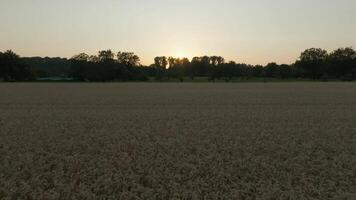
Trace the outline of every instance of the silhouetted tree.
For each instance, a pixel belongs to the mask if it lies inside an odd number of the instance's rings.
[[[3,53],[0,52],[0,78],[1,78],[5,81],[28,81],[35,80],[35,75],[33,71],[28,65],[24,64],[20,58],[21,57],[10,50],[9,50]]]
[[[279,66],[278,69],[278,78],[285,79],[292,78],[293,74],[293,71],[291,66],[284,64],[283,64]]]
[[[21,61],[30,67],[38,77],[69,77],[70,75],[70,62],[67,58],[51,57],[53,58],[47,57],[23,57],[22,56]]]
[[[233,61],[228,62],[230,63],[222,63],[219,65],[221,69],[221,76],[224,77],[224,78],[226,82],[230,82],[232,78],[236,75],[235,70],[236,72],[236,63]]]
[[[5,69],[4,64],[4,56],[2,52],[0,50],[0,78],[3,79],[4,77],[4,73]]]
[[[129,66],[139,66],[140,64],[140,58],[132,52],[118,52],[117,55],[117,59],[118,63],[119,63]]]
[[[79,53],[81,54],[76,55],[71,58],[71,69],[70,73],[72,77],[79,81],[81,81],[88,80],[89,76],[88,73],[90,66],[94,63],[89,61],[89,57],[88,55],[84,53]]]
[[[325,50],[318,48],[314,48],[308,49],[301,53],[299,59],[291,65],[270,63],[263,67],[259,65],[254,66],[242,63],[229,62],[225,64],[225,59],[220,56],[210,56],[193,57],[191,61],[186,58],[176,58],[163,56],[154,58],[154,64],[147,66],[141,66],[139,56],[131,52],[117,52],[116,58],[111,50],[98,51],[98,55],[90,55],[83,53],[74,56],[69,60],[65,58],[34,57],[26,58],[21,58],[16,54],[11,51],[0,52],[0,79],[7,81],[20,81],[33,80],[37,77],[71,77],[79,81],[133,81],[137,80],[142,81],[148,80],[148,77],[154,77],[158,80],[167,79],[177,79],[183,82],[185,77],[189,77],[193,79],[197,76],[205,77],[212,81],[223,78],[226,81],[230,81],[235,77],[248,79],[252,77],[276,78],[280,79],[297,78],[307,78],[323,80],[330,78],[346,80],[351,80],[356,79],[356,52],[350,47],[338,49],[329,54]]]
[[[155,57],[154,59],[156,71],[156,77],[155,75],[156,80],[160,80],[164,77],[168,62],[166,57],[164,56],[160,57]]]
[[[95,55],[91,55],[91,57],[90,55],[88,61],[91,62],[96,63],[100,62],[100,61],[99,57]]]
[[[148,80],[148,79],[141,67],[138,67],[139,63],[139,57],[133,53],[119,52],[117,58],[118,56],[118,60],[114,60],[114,56],[111,50],[106,50],[102,51],[99,51],[98,56],[89,56],[83,53],[72,57],[71,62],[71,76],[77,80],[84,81],[84,80],[91,81],[111,81],[115,80],[126,81],[130,81],[134,80],[143,81]]]
[[[193,57],[191,61],[191,65],[190,74],[192,79],[194,79],[195,76],[199,76],[200,75],[199,72],[199,68],[201,67],[199,67],[201,64],[201,57]]]
[[[72,59],[79,61],[83,61],[88,62],[90,57],[88,54],[84,53],[80,53],[80,54],[73,56]]]
[[[99,51],[98,55],[99,61],[104,62],[109,62],[114,60],[114,53],[109,49],[110,50],[105,50]]]
[[[356,52],[352,49],[354,48],[347,47],[349,48],[340,48],[334,51],[329,55],[329,60],[328,58],[329,64],[329,69],[328,74],[344,80],[352,80],[356,78],[356,62],[355,64],[356,56]]]
[[[173,68],[175,64],[177,59],[172,57],[168,57],[167,62],[168,60],[168,68]]]
[[[279,66],[277,65],[279,64],[277,64],[273,62],[274,63],[268,63],[265,67],[264,69],[265,73],[264,73],[266,77],[271,78],[273,78],[278,77],[278,73],[277,71]]]
[[[188,58],[175,58],[169,57],[171,58],[168,58],[169,67],[168,70],[170,77],[176,78],[177,79],[181,81],[181,82],[185,80],[184,79],[186,68],[188,68],[190,64],[190,63]]]
[[[264,69],[262,65],[257,65],[253,67],[253,76],[256,77],[264,77],[267,75],[264,73]]]
[[[328,55],[327,51],[319,48],[310,48],[312,49],[308,49],[301,53],[300,59],[301,60],[297,61],[296,66],[300,68],[302,71],[302,75],[308,78],[317,79],[318,79],[327,71],[325,66]]]
[[[210,64],[210,57],[208,56],[205,56],[201,57],[201,64],[199,70],[201,76],[207,76],[209,72]]]
[[[211,56],[209,59],[210,63],[208,71],[209,73],[209,79],[212,81],[216,81],[214,80],[221,77],[224,70],[224,66],[222,66],[224,63],[224,58],[220,56]],[[201,60],[203,61],[204,57],[203,56]]]
[[[189,72],[191,64],[188,58],[183,58],[181,59],[180,60],[180,65],[179,72],[178,76],[180,81],[183,81],[184,80],[184,76],[189,76]]]

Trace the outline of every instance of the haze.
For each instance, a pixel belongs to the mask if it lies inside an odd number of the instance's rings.
[[[347,46],[356,46],[356,0],[350,0],[178,0],[61,0],[0,0],[0,17],[3,23],[0,27],[0,51],[11,49],[23,56],[52,56],[69,57],[81,52],[96,54],[98,50],[109,49],[116,51],[132,51],[139,55],[143,64],[151,64],[155,56],[164,56],[188,57],[204,55],[218,55],[223,56],[228,60],[253,64],[265,64],[271,61],[275,61],[279,63],[292,63],[305,48],[318,47],[330,50]]]

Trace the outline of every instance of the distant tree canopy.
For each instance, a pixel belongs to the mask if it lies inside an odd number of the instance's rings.
[[[138,66],[140,66],[140,58],[132,52],[118,52],[117,55],[117,62],[124,65],[133,67]]]
[[[70,72],[70,76],[76,80],[81,81],[115,81],[113,80],[122,81],[143,81],[148,80],[148,77],[141,68],[142,68],[139,62],[140,60],[138,56],[133,53],[129,52],[118,52],[115,60],[115,54],[110,50],[102,50],[104,51],[99,51],[97,56],[90,56],[84,53],[81,53],[72,57],[70,60],[71,64]]]
[[[39,57],[25,57],[20,59],[31,68],[38,78],[47,77],[68,77],[70,76],[69,72],[70,70],[70,62],[68,59],[64,58],[60,58],[58,57],[54,58],[44,57],[45,58]]]
[[[331,53],[328,58],[325,67],[329,76],[330,76],[344,80],[352,80],[356,79],[356,52],[351,48],[339,48]]]
[[[327,59],[328,55],[327,51],[319,48],[310,48],[312,49],[308,49],[301,53],[301,55],[298,62],[296,66],[300,68],[303,77],[306,77],[314,79],[319,79],[322,75],[326,73],[325,68],[325,63]]]
[[[356,80],[356,53],[354,49],[350,47],[336,49],[330,53],[325,50],[318,48],[312,48],[304,50],[295,63],[289,65],[285,64],[279,64],[272,62],[264,66],[260,65],[251,65],[230,61],[226,61],[222,56],[208,56],[194,57],[190,60],[187,58],[179,58],[160,56],[154,58],[154,63],[149,66],[141,66],[139,56],[132,52],[119,52],[115,53],[111,50],[105,50],[99,51],[97,55],[90,55],[83,53],[74,56],[70,59],[62,58],[37,57],[25,58],[21,58],[11,51],[0,52],[0,79],[7,81],[28,81],[43,77],[61,77],[72,78],[78,81],[147,81],[151,77],[159,81],[168,79],[183,81],[187,78],[194,79],[197,77],[206,77],[209,81],[224,80],[228,82],[235,78],[248,79],[252,77],[263,78],[265,81],[271,78],[280,79],[300,78],[318,80],[337,79],[347,81]]]
[[[5,52],[4,53],[0,52],[0,79],[2,79],[5,81],[30,81],[35,79],[35,75],[33,71],[34,70],[29,69],[31,68],[23,62],[22,61],[19,56],[10,50],[9,50]]]

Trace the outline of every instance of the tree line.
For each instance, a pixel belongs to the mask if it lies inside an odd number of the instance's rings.
[[[329,53],[325,50],[318,48],[312,48],[304,50],[294,64],[284,64],[270,63],[265,66],[259,65],[250,65],[242,63],[237,63],[233,61],[226,61],[222,56],[208,56],[194,57],[190,60],[187,58],[179,58],[160,56],[154,58],[154,63],[149,66],[145,66],[141,65],[139,56],[131,52],[119,52],[115,53],[110,50],[105,50],[99,51],[97,55],[90,55],[83,53],[76,55],[69,59],[63,58],[43,58],[39,57],[23,58],[11,51],[0,52],[0,79],[4,81],[33,81],[42,77],[69,77],[76,81],[146,81],[153,79],[159,81],[172,80],[183,81],[188,78],[193,80],[197,77],[206,77],[209,81],[224,80],[228,82],[235,78],[262,78],[266,80],[270,78],[281,79],[301,78],[326,81],[332,79],[351,81],[356,79],[356,53],[354,49],[350,47],[340,48]]]

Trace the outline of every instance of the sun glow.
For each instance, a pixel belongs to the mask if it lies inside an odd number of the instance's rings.
[[[183,52],[178,52],[180,53],[176,53],[175,56],[175,57],[180,58],[188,57],[187,56],[187,54]]]
[[[174,53],[172,57],[179,58],[186,58],[191,59],[192,56],[188,53],[183,51],[179,51],[179,52]]]

